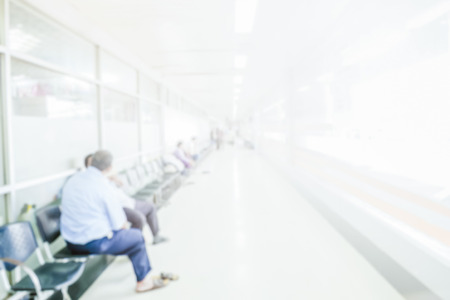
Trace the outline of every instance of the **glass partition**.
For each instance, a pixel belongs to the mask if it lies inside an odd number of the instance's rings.
[[[138,152],[138,133],[137,110],[137,99],[105,88],[103,95],[104,97],[103,114],[105,123],[104,126],[104,148],[110,150],[116,158],[132,155]]]
[[[147,102],[142,101],[141,104],[142,128],[142,148],[143,152],[147,153],[159,151],[162,146],[161,143],[161,111],[160,106]]]
[[[96,101],[97,91],[94,85],[17,60],[12,59],[12,69],[11,88],[13,105],[12,128],[12,137],[14,152],[14,161],[16,180],[20,181],[58,173],[81,165],[83,156],[98,148],[98,139],[96,115]]]
[[[113,162],[113,172],[120,173],[121,171],[129,169],[139,164],[139,157],[137,156],[134,157],[122,159],[115,159]]]
[[[96,50],[94,45],[79,37],[66,29],[29,9],[10,1],[10,19],[9,38],[11,50],[32,56],[47,62],[54,64],[71,72],[91,78],[95,78],[95,66]]]
[[[176,94],[172,92],[169,92],[168,95],[168,99],[167,104],[171,107],[175,109],[179,109],[180,107],[179,103],[180,97]]]
[[[118,88],[122,90],[127,91],[131,93],[137,93],[137,71],[122,61],[111,55],[106,52],[102,51],[101,54],[101,79],[104,83]]]
[[[159,101],[159,86],[156,82],[149,78],[143,75],[141,76],[140,77],[140,95],[148,99],[155,101]]]
[[[167,105],[168,103],[168,99],[169,93],[167,88],[162,86],[160,88],[160,99],[161,103],[165,104]]]
[[[12,220],[28,220],[34,218],[34,214],[35,208],[44,206],[56,200],[56,196],[60,191],[67,180],[67,178],[61,178],[56,180],[28,188],[17,191],[16,196],[16,200],[14,206],[14,215]],[[34,206],[33,208],[28,207],[29,205]]]

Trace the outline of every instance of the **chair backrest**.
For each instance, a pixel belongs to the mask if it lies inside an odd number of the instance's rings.
[[[167,154],[163,156],[164,165],[173,165],[177,170],[178,171],[182,171],[186,168],[185,167],[184,163],[175,156],[172,154]]]
[[[151,175],[153,172],[153,166],[152,162],[148,162],[144,164],[145,172],[146,170],[147,175]]]
[[[59,205],[52,205],[44,207],[37,210],[35,215],[36,215],[37,226],[43,241],[46,242],[51,243],[57,239],[60,235],[60,225],[61,211]]]
[[[147,164],[138,166],[137,170],[140,172],[140,177],[143,178],[145,183],[150,183],[157,179],[157,175],[153,170],[150,164],[149,167],[147,162]]]
[[[144,181],[149,177],[147,173],[146,172],[144,165],[140,165],[136,167],[136,171],[140,179]]]
[[[154,171],[157,176],[162,176],[164,173],[163,167],[160,166],[156,160],[152,162],[152,167]]]
[[[33,253],[38,247],[37,242],[32,229],[30,222],[19,222],[7,224],[1,227],[0,228],[0,257],[4,257],[9,258],[23,262],[27,260]],[[13,270],[16,266],[8,263],[4,263],[5,267],[7,271]]]
[[[162,169],[163,169],[165,164],[164,161],[163,157],[161,157],[163,156],[159,157],[153,161],[161,168]]]
[[[123,184],[121,188],[124,192],[128,194],[133,193],[133,192],[135,189],[130,183],[130,182],[127,175],[125,171],[122,172],[117,175],[117,176],[122,183]]]
[[[141,183],[141,182],[135,168],[131,168],[133,169],[128,169],[126,173],[127,173],[130,184],[134,187],[139,187]]]

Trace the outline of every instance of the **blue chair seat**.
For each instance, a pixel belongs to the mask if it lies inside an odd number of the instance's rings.
[[[56,259],[64,259],[66,258],[73,259],[85,258],[97,255],[95,254],[75,254],[70,251],[66,246],[54,254],[53,257]]]
[[[63,286],[68,284],[68,282],[75,282],[80,276],[83,271],[83,263],[70,261],[71,262],[57,263],[48,263],[37,268],[34,271],[39,279],[41,286],[41,290],[55,290],[59,289]],[[29,276],[26,276],[16,284],[12,286],[12,290],[19,291],[34,291],[35,289],[33,284]]]

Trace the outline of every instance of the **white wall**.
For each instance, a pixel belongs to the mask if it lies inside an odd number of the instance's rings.
[[[164,135],[166,151],[173,151],[175,148],[178,141],[188,142],[193,136],[196,136],[199,142],[209,139],[209,134],[210,130],[208,120],[196,116],[192,116],[184,112],[169,108],[165,108],[163,113],[164,125]]]
[[[404,1],[400,3],[384,2],[379,8],[363,11],[354,6],[351,14],[347,14],[315,40],[313,53],[304,59],[298,57],[298,64],[284,70],[284,79],[259,100],[260,106],[246,119],[244,132],[256,139],[259,151],[298,180],[298,185],[316,196],[334,212],[360,232],[438,295],[446,299],[450,297],[450,288],[439,279],[448,277],[450,273],[450,120],[450,97],[449,6],[447,1],[415,3]],[[299,178],[311,180],[317,184],[313,190]],[[391,246],[392,236],[396,236],[397,249]],[[422,253],[413,259],[411,253]],[[358,29],[350,25],[359,24]]]

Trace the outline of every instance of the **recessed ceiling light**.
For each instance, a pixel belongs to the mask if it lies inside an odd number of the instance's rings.
[[[302,86],[298,88],[299,93],[300,92],[303,92],[309,90],[310,87],[308,86]]]
[[[240,69],[241,69],[245,68],[247,63],[247,59],[246,55],[236,55],[235,60],[235,68]]]
[[[256,11],[258,0],[235,0],[235,32],[241,34],[247,34],[252,32],[253,28]]]
[[[241,75],[236,75],[234,78],[234,83],[237,84],[242,84],[243,82],[243,76]]]
[[[328,73],[323,74],[317,78],[317,81],[324,83],[328,83],[332,81],[333,81],[334,77],[334,74],[332,72],[328,72]]]

